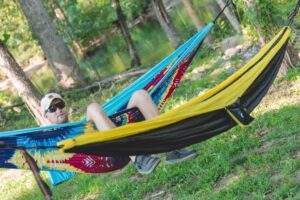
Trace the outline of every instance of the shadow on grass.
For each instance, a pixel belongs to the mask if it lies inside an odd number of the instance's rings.
[[[191,161],[169,166],[162,162],[155,172],[151,175],[145,176],[138,175],[132,166],[128,167],[123,173],[115,175],[107,174],[100,174],[96,175],[82,174],[63,184],[52,188],[54,195],[54,199],[140,199],[154,192],[164,190],[161,192],[162,197],[172,196],[176,199],[186,199],[198,197],[202,199],[220,198],[239,199],[244,199],[250,196],[254,198],[260,198],[267,194],[271,197],[282,198],[286,196],[292,197],[299,187],[293,180],[294,174],[300,166],[299,159],[295,158],[295,154],[298,155],[300,126],[299,122],[300,116],[300,105],[293,105],[284,107],[278,110],[273,110],[258,116],[255,122],[250,126],[246,128],[237,127],[225,133],[201,143],[192,146],[198,150],[199,156]],[[29,191],[23,195],[20,199],[44,199],[36,186],[33,190]],[[271,179],[277,174],[281,174],[282,178],[275,180]],[[266,149],[262,149],[267,142],[270,142]]]

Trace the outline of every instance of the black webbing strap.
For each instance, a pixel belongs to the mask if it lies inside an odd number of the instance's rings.
[[[290,15],[288,19],[289,19],[288,26],[289,26],[293,23],[294,19],[298,14],[300,7],[300,0],[298,0],[298,2],[294,10]]]
[[[215,23],[220,17],[224,11],[228,6],[233,5],[234,9],[236,9],[236,6],[233,2],[233,0],[227,0],[227,1],[223,9],[222,9],[214,20],[213,23]]]
[[[226,106],[226,110],[231,117],[239,124],[243,126],[246,126],[250,124],[254,119],[241,105],[240,100],[239,98],[236,102],[231,105],[227,107]]]

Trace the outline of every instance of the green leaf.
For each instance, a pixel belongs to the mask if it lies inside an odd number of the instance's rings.
[[[10,37],[10,35],[5,32],[6,33],[3,33],[2,37],[3,35],[3,44],[6,45]]]

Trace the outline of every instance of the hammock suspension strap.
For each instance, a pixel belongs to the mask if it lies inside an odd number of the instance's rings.
[[[298,14],[300,7],[300,0],[298,0],[298,2],[294,10],[290,15],[288,19],[289,19],[289,21],[288,26],[289,26],[293,23],[294,19]]]
[[[227,112],[236,123],[243,127],[249,125],[254,119],[247,111],[246,109],[241,106],[240,100],[239,98],[236,102],[229,106],[225,108]]]
[[[227,0],[227,1],[224,7],[219,13],[214,20],[213,23],[215,23],[220,17],[228,6],[232,5],[235,10],[236,8],[236,6],[233,2],[233,0]]]

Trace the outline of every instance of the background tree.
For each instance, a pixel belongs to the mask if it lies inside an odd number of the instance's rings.
[[[172,23],[171,19],[165,8],[163,3],[162,0],[151,0],[153,8],[155,12],[157,19],[165,32],[166,32],[167,35],[169,40],[174,48],[177,48],[181,42],[181,39],[178,31]]]
[[[19,2],[24,13],[26,17],[30,27],[33,33],[38,39],[47,58],[50,66],[59,82],[63,87],[68,88],[73,87],[79,85],[84,85],[85,83],[83,76],[75,59],[68,48],[64,43],[53,24],[49,15],[43,6],[42,2],[39,0],[31,0],[23,1],[19,1]]]
[[[113,0],[114,6],[116,10],[117,18],[117,22],[118,26],[120,29],[125,41],[127,45],[128,49],[131,59],[131,67],[136,67],[141,65],[140,57],[139,56],[135,45],[130,35],[128,27],[126,23],[126,18],[121,8],[119,0]]]
[[[35,117],[35,119],[38,125],[48,125],[48,120],[44,119],[40,111],[40,103],[41,95],[31,82],[26,76],[22,69],[4,45],[0,39],[0,66],[9,78],[13,84],[14,87],[25,104],[30,111]]]
[[[245,12],[248,12],[248,15],[249,21],[254,28],[259,38],[259,40],[262,46],[266,44],[267,37],[266,33],[265,35],[260,24],[260,21],[257,19],[260,17],[256,5],[256,1],[254,0],[245,0]]]
[[[193,23],[197,29],[198,30],[202,29],[206,24],[205,23],[204,17],[200,14],[197,14],[197,12],[194,5],[193,4],[192,0],[181,0],[187,12],[191,18]],[[213,40],[210,34],[208,34],[204,42],[207,44],[212,44]]]
[[[245,16],[250,27],[257,35],[262,46],[266,44],[266,41],[269,41],[274,35],[277,32],[281,29],[282,25],[277,24],[287,24],[288,19],[286,18],[282,23],[282,16],[289,16],[288,15],[293,11],[288,9],[287,13],[280,13],[280,10],[277,9],[273,1],[261,1],[249,0],[245,0]],[[287,48],[287,50],[283,62],[282,66],[279,73],[281,76],[286,74],[288,67],[294,67],[299,61],[299,56],[294,47],[290,43]],[[281,2],[285,5],[287,3]],[[296,3],[292,6],[294,7]]]
[[[238,20],[236,16],[231,12],[230,7],[229,7],[225,9],[224,13],[226,17],[237,33],[242,33],[242,31]],[[219,5],[222,10],[226,4],[226,1],[228,0],[216,0],[216,1]]]
[[[206,2],[205,5],[205,6],[209,11],[212,15],[214,17],[216,17],[219,13],[221,10],[217,2],[215,1],[208,1],[210,2]]]
[[[67,36],[71,43],[72,48],[74,53],[76,53],[79,57],[83,57],[83,51],[80,43],[74,37],[72,33],[73,32],[75,31],[71,23],[65,13],[65,12],[60,5],[58,1],[54,0],[49,0],[50,8],[52,12],[53,12],[55,17],[60,23],[61,24],[60,29],[61,29],[60,31],[64,32]]]

